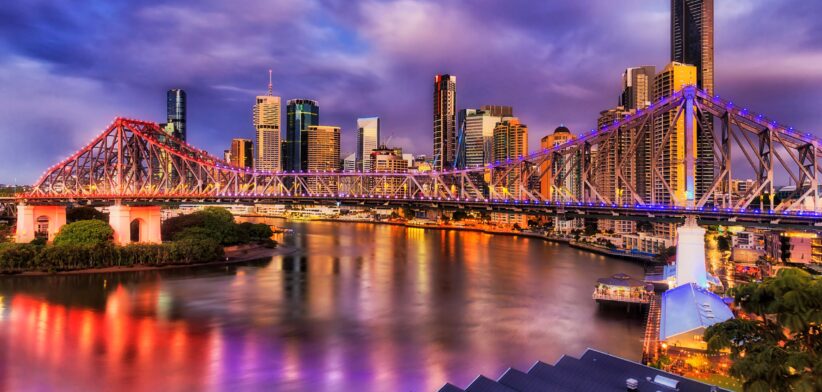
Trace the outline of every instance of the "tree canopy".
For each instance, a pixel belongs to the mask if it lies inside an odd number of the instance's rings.
[[[111,242],[113,238],[114,232],[107,222],[99,220],[83,220],[67,224],[60,229],[54,240],[55,245],[71,244],[80,245],[93,245]]]
[[[253,241],[262,241],[270,239],[273,233],[268,225],[248,223],[237,224],[229,211],[220,207],[207,207],[205,209],[165,220],[162,225],[162,237],[168,239],[172,239],[176,241],[186,239],[212,239],[223,245],[230,245],[246,243]]]
[[[107,219],[106,215],[100,211],[92,207],[86,206],[79,206],[68,209],[66,213],[66,219],[68,223],[84,220],[90,220],[94,219],[106,221]]]
[[[730,356],[734,362],[730,370],[731,374],[742,379],[746,391],[817,391],[822,390],[822,321],[822,280],[798,269],[781,269],[777,276],[758,283],[743,284],[731,290],[738,307],[745,312],[744,316],[713,325],[707,329],[704,336],[710,351],[715,352],[724,349],[730,349]]]

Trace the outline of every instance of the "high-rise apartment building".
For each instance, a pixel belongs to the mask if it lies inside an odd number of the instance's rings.
[[[655,66],[641,66],[628,68],[623,72],[622,79],[622,84],[623,90],[619,99],[619,106],[621,106],[626,110],[631,110],[642,109],[649,106],[653,98],[653,82],[655,74]]]
[[[184,90],[180,89],[171,89],[167,91],[167,124],[172,126],[173,131],[171,135],[185,141],[187,137],[186,128],[186,94]]]
[[[236,167],[249,168],[253,167],[253,144],[251,140],[239,138],[232,139],[230,155],[230,164]]]
[[[685,121],[684,114],[676,118],[676,110],[672,110],[654,117],[652,142],[660,160],[654,163],[665,182],[655,180],[651,181],[652,200],[654,204],[683,204],[688,196],[686,192],[685,165]],[[688,85],[695,85],[697,76],[696,67],[689,65],[674,62],[669,64],[654,78],[654,100],[669,96]],[[676,234],[675,225],[669,224],[654,224],[655,235],[674,240]],[[673,192],[673,198],[668,189]]]
[[[712,96],[714,91],[714,0],[671,0],[671,61],[695,66],[696,70],[696,78],[694,84]],[[696,150],[695,197],[697,201],[709,191],[715,177],[714,152],[713,120],[710,115],[706,114],[697,121]]]
[[[552,200],[570,192],[575,186],[575,177],[567,173],[566,164],[563,157],[559,156],[557,161],[554,160],[542,162],[540,169],[541,173],[546,173],[541,177],[540,192],[542,197],[547,200]],[[550,149],[568,142],[576,138],[567,127],[561,125],[555,129],[553,133],[546,136],[541,139],[540,147],[543,149]],[[556,188],[553,183],[555,178],[565,178]]]
[[[444,168],[452,168],[456,162],[456,150],[457,146],[456,133],[457,129],[456,106],[456,76],[445,74],[435,76],[434,82],[433,105],[433,134],[434,144],[433,148],[434,158],[434,170],[441,170]]]
[[[494,143],[494,160],[502,162],[509,160],[516,160],[528,154],[528,132],[527,125],[523,124],[516,118],[509,118],[500,122],[495,126],[493,139]],[[527,185],[526,181],[520,181],[520,174],[511,172],[504,178],[497,178],[499,187],[494,190],[505,197],[516,198],[523,197],[527,189]],[[505,176],[505,173],[498,173],[494,174]]]
[[[287,119],[285,151],[283,162],[283,169],[289,171],[302,171],[307,170],[307,156],[308,152],[307,135],[308,126],[319,125],[319,107],[316,101],[308,99],[292,99],[287,102]]]
[[[253,108],[253,123],[256,133],[256,141],[255,168],[259,170],[272,171],[276,172],[282,170],[281,161],[281,98],[273,95],[273,85],[271,79],[271,70],[269,70],[269,76],[268,95],[256,96],[256,102]]]
[[[621,111],[628,113],[634,113],[638,110],[647,108],[653,100],[653,84],[656,73],[655,66],[628,67],[622,74],[622,92],[619,98],[619,107],[602,112],[598,125],[603,126],[605,120],[612,122],[617,116],[613,116],[616,112]],[[632,184],[637,192],[646,200],[650,200],[650,187],[646,186],[651,180],[651,138],[648,134],[638,140],[636,150],[632,173],[634,177]],[[622,149],[628,149],[632,138],[639,137],[636,129],[626,131],[620,130],[620,145]]]
[[[637,130],[621,128],[612,131],[612,137],[599,146],[603,165],[596,174],[595,180],[600,193],[613,203],[619,204],[634,203],[631,194],[631,190],[636,189],[638,184],[641,180],[638,176],[638,167],[643,164],[630,150],[633,140],[637,135]],[[636,226],[634,221],[602,219],[597,222],[599,231],[611,232],[618,234],[634,233]],[[600,112],[598,123],[598,130],[622,120],[634,110],[627,110],[621,106]]]
[[[357,139],[356,162],[357,170],[367,172],[371,171],[370,162],[370,153],[379,147],[380,139],[380,121],[379,117],[357,118]]]

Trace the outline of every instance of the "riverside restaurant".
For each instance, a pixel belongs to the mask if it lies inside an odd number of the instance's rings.
[[[602,278],[598,279],[592,297],[597,303],[610,302],[649,304],[654,296],[654,288],[653,284],[642,281],[623,273],[619,273],[607,278]]]

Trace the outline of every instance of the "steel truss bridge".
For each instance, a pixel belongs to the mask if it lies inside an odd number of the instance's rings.
[[[676,221],[695,215],[700,221],[788,227],[822,227],[822,206],[819,199],[822,151],[822,141],[688,85],[670,96],[581,135],[564,144],[483,166],[456,170],[399,173],[339,171],[273,172],[236,167],[165,133],[156,123],[120,118],[115,119],[98,137],[66,159],[48,168],[29,193],[17,195],[18,203],[41,205],[75,203],[102,204],[114,202],[136,204],[189,203],[274,203],[337,204],[451,209],[459,208],[614,219]],[[796,186],[792,194],[775,201],[775,175],[791,179]],[[732,172],[750,173],[753,180],[744,192],[734,189]],[[708,132],[712,145],[700,145],[696,134]]]

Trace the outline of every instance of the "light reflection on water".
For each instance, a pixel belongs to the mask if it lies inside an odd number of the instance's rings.
[[[247,265],[96,275],[71,275],[51,277],[0,277],[0,390],[224,390],[433,391],[448,381],[464,386],[480,373],[496,377],[509,366],[527,369],[535,360],[553,361],[563,354],[578,354],[588,346],[636,360],[641,356],[642,320],[635,311],[599,309],[590,296],[595,279],[622,271],[640,277],[641,266],[533,239],[468,232],[438,231],[356,223],[278,223],[296,231],[280,240],[301,250]]]

